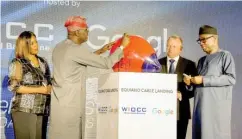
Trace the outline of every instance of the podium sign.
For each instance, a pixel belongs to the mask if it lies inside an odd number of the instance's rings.
[[[97,98],[97,139],[176,139],[176,127],[177,119],[176,121],[177,113],[177,78],[175,74],[147,73],[138,73],[123,72],[119,73],[104,74],[100,76],[98,81],[99,87]]]
[[[98,86],[98,81],[99,83],[98,77],[103,74],[107,74],[112,72],[112,70],[98,69],[100,68],[90,67],[88,65],[87,70],[87,77],[88,77],[86,81],[86,93],[85,100],[86,98],[85,105],[85,116],[82,121],[82,122],[86,124],[82,124],[83,134],[83,139],[96,139],[96,122],[97,124],[96,117],[97,102]]]

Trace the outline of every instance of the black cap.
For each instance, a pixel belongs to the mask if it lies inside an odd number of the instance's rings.
[[[204,34],[212,34],[217,35],[217,29],[214,27],[208,25],[204,25],[200,27],[199,30],[199,35]]]

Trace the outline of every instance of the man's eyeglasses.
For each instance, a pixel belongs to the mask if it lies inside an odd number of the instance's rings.
[[[199,39],[197,41],[198,44],[201,44],[203,42],[204,43],[210,38],[214,37],[215,36],[210,36],[210,37]]]

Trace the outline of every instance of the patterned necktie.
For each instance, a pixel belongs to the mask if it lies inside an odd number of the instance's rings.
[[[174,64],[175,60],[173,59],[171,59],[169,60],[170,64],[169,73],[174,73],[175,71]]]

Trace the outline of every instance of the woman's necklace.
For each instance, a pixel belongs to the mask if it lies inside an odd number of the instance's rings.
[[[29,60],[30,62],[33,67],[38,68],[40,66],[39,63],[38,58],[36,57],[32,58],[29,58]]]

